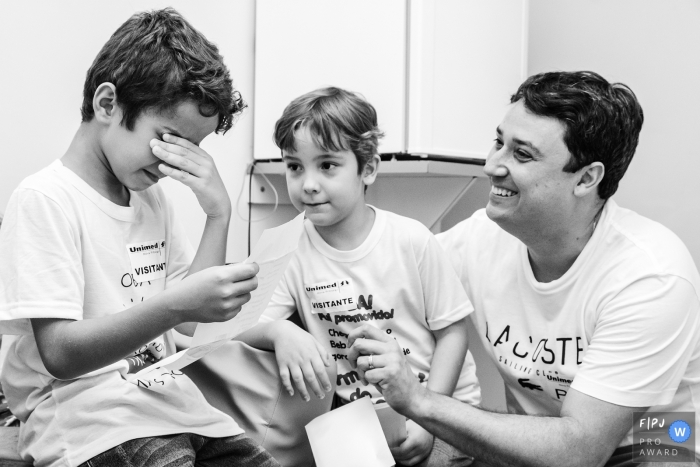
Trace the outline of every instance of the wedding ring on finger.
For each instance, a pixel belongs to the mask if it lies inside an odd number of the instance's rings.
[[[370,370],[374,369],[376,367],[373,364],[373,356],[371,353],[368,358],[368,366]]]

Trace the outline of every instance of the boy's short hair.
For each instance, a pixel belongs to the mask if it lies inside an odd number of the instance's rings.
[[[326,87],[305,94],[293,100],[285,109],[282,115],[275,125],[274,138],[276,145],[282,150],[296,152],[295,132],[302,128],[308,129],[317,146],[325,151],[334,151],[351,150],[356,157],[358,164],[358,173],[361,173],[368,161],[377,154],[378,140],[385,135],[378,129],[376,109],[360,95],[349,91],[334,87]]]
[[[522,84],[511,98],[511,104],[522,99],[526,109],[537,115],[555,118],[565,126],[564,141],[572,157],[563,170],[572,173],[593,162],[601,161],[605,169],[604,177],[598,186],[598,194],[601,199],[607,199],[614,194],[635,153],[644,118],[642,109],[635,95],[629,87],[620,83],[610,83],[596,73],[588,71],[571,72],[550,72],[533,75]]]
[[[137,13],[123,23],[101,49],[87,73],[83,92],[82,121],[89,122],[94,117],[93,100],[96,90],[101,83],[109,82],[115,86],[117,103],[124,114],[122,122],[131,131],[138,117],[145,111],[168,112],[183,101],[191,100],[198,104],[200,113],[207,117],[219,114],[219,122],[215,133],[224,133],[231,128],[234,117],[246,107],[238,91],[234,90],[230,76],[217,47],[196,30],[173,8]]]

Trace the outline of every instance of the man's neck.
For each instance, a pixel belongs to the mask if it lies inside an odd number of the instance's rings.
[[[554,230],[543,235],[542,232],[524,242],[528,250],[528,257],[533,274],[538,282],[547,283],[559,279],[569,270],[588,243],[594,232],[603,208],[604,204],[597,204],[587,211],[587,215],[572,219],[570,224],[564,228]]]
[[[107,160],[99,146],[94,134],[96,128],[91,128],[91,122],[83,122],[77,131],[68,149],[61,159],[62,164],[72,171],[105,198],[118,205],[129,206],[130,193],[113,174]]]

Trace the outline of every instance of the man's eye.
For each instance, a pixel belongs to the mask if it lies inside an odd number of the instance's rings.
[[[497,148],[501,148],[503,145],[503,143],[501,139],[499,138],[495,138],[494,141],[495,145]]]
[[[532,158],[529,153],[520,150],[516,150],[515,153],[516,158],[519,160],[524,161],[531,160]]]

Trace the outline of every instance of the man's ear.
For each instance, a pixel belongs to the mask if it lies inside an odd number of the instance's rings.
[[[365,185],[368,186],[374,183],[377,175],[379,166],[381,159],[379,155],[375,154],[365,165],[362,172],[362,178]]]
[[[93,97],[93,107],[95,118],[99,123],[109,123],[115,116],[115,112],[117,111],[116,94],[116,88],[112,83],[106,82],[98,86]]]
[[[578,171],[579,179],[577,184],[574,190],[574,194],[579,197],[585,196],[592,192],[597,192],[597,187],[603,179],[605,172],[604,164],[598,161],[590,164],[582,168]]]

